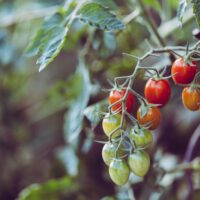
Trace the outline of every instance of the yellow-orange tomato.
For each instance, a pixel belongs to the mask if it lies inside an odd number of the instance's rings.
[[[142,117],[141,114],[141,108],[140,106],[137,112],[137,119],[139,124],[142,125],[149,125],[149,129],[152,130],[156,129],[159,126],[161,118],[161,113],[159,108],[155,107],[153,107],[149,108],[145,116]]]
[[[182,92],[182,101],[184,105],[188,110],[195,111],[200,109],[200,90],[196,89],[193,89],[189,87],[185,87]]]

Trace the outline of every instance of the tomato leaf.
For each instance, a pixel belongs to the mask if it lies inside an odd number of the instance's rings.
[[[200,26],[200,1],[198,0],[192,0],[193,6],[193,11],[195,15],[198,25]]]
[[[180,0],[179,3],[179,5],[177,11],[177,16],[178,20],[182,23],[182,19],[184,15],[185,11],[187,7],[187,0]]]
[[[88,103],[90,95],[91,87],[91,86],[88,69],[86,67],[84,63],[85,62],[80,62],[77,69],[76,75],[80,76],[81,78],[80,84],[81,88],[81,90],[79,94],[72,104],[71,105],[68,111],[65,116],[64,130],[65,134],[66,141],[70,143],[76,139],[79,135],[82,129],[82,124],[84,116],[83,111],[86,107]]]
[[[52,16],[48,18],[43,22],[42,26],[35,35],[25,51],[26,56],[33,56],[37,55],[38,56],[37,63],[40,67],[39,66],[39,71],[43,70],[48,64],[52,62],[61,50],[63,48],[67,33],[69,28],[67,23],[69,19],[68,18],[68,17],[72,12],[74,9],[74,1],[72,1],[67,7],[66,9],[60,9]]]
[[[85,5],[80,9],[80,10],[78,18],[83,22],[88,23],[88,24],[97,28],[109,31],[120,30],[125,28],[125,26],[120,20],[116,18],[116,16],[108,11],[108,9],[107,9],[101,5],[96,3],[89,3]]]
[[[33,184],[29,186],[20,192],[19,197],[18,196],[17,200],[42,200],[47,199],[51,200],[60,199],[63,195],[68,196],[66,195],[67,193],[69,194],[77,191],[77,186],[72,179],[68,178],[62,178],[64,179],[51,180],[45,183],[41,184]]]

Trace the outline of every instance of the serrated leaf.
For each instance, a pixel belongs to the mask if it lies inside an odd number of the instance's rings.
[[[185,13],[187,6],[187,0],[180,0],[179,3],[179,5],[177,11],[177,16],[178,20],[182,23],[182,19]]]
[[[67,31],[68,33],[68,28],[65,28],[61,26],[56,26],[52,28],[46,33],[46,35],[41,41],[42,43],[39,49],[39,57],[37,60],[37,64],[39,64],[40,65],[39,70],[40,71],[44,69],[50,62],[54,60],[54,59],[58,54],[62,48],[64,44],[66,37]]]
[[[116,18],[116,16],[109,12],[108,9],[107,9],[101,5],[96,3],[89,3],[85,5],[84,5],[80,10],[78,18],[82,21],[88,24],[97,28],[109,31],[120,30],[125,28],[125,26],[120,20]]]
[[[200,26],[200,1],[198,0],[192,0],[193,6],[193,11],[195,15],[198,25]]]
[[[74,192],[77,190],[77,187],[73,180],[68,178],[62,178],[64,179],[51,180],[46,183],[40,184],[33,184],[29,186],[20,192],[19,197],[18,196],[17,200],[42,200],[46,199],[51,200],[59,200],[65,193],[65,197],[67,193]]]
[[[38,55],[37,64],[39,64],[40,65],[39,70],[40,71],[46,67],[50,62],[52,62],[61,50],[64,45],[65,40],[69,27],[74,19],[70,19],[70,22],[67,26],[67,22],[69,22],[68,16],[71,14],[74,9],[75,5],[75,1],[72,0],[68,5],[66,8],[62,8],[57,11],[54,15],[50,17],[45,20],[44,21],[41,28],[40,29],[36,34],[25,51],[25,54],[29,56],[33,56]]]
[[[92,128],[95,128],[98,124],[100,122],[101,118],[100,112],[102,112],[104,108],[107,103],[107,100],[104,100],[88,107],[84,110],[84,114],[86,117],[91,123]]]
[[[41,28],[39,29],[33,38],[28,46],[25,51],[25,54],[28,56],[34,56],[38,54],[39,52],[40,46],[42,45],[42,41],[44,37],[46,37],[47,34],[49,30],[56,26],[61,25],[59,26],[63,25],[63,23],[65,19],[65,15],[61,10],[57,10],[59,11],[53,15],[45,20],[44,21]]]
[[[76,73],[77,74],[82,78],[80,83],[81,89],[81,90],[78,96],[71,106],[65,116],[64,129],[66,141],[70,143],[74,142],[74,138],[75,140],[79,135],[82,129],[82,125],[84,116],[83,111],[86,107],[88,103],[90,95],[91,86],[90,81],[89,74],[88,70],[83,62],[79,64],[78,69]]]

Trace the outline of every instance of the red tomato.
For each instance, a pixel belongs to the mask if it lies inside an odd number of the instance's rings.
[[[185,87],[182,92],[182,101],[185,107],[190,110],[192,111],[196,111],[196,110],[200,109],[200,90],[196,89],[193,89],[189,87]]]
[[[110,105],[118,101],[123,98],[126,92],[126,89],[120,89],[122,90],[115,89],[110,92],[109,99],[109,103]],[[133,110],[135,99],[134,95],[130,92],[129,91],[127,98],[126,97],[125,107],[127,111],[127,112],[131,113]],[[121,110],[122,108],[122,102],[121,102],[117,104],[112,107],[112,111]]]
[[[161,106],[159,107],[163,107],[169,100],[171,93],[171,89],[169,81],[164,79],[157,80],[150,78],[147,82],[145,86],[144,93],[145,97],[149,103],[157,104],[161,104]]]
[[[193,61],[192,64],[192,65],[185,63],[184,59],[183,58],[179,58],[177,59],[176,59],[172,66],[171,70],[172,78],[175,84],[187,84],[192,82],[194,78],[196,73],[197,73],[198,67],[196,66],[198,66],[197,62]]]

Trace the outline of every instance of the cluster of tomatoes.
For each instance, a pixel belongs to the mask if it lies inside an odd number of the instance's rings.
[[[155,129],[159,126],[161,117],[160,109],[169,101],[171,93],[171,87],[168,79],[161,77],[155,77],[149,79],[145,85],[143,102],[137,111],[137,118],[136,120],[132,114],[135,101],[135,96],[132,90],[127,91],[127,88],[115,88],[110,92],[109,99],[109,103],[111,108],[110,112],[106,114],[102,122],[102,126],[105,134],[109,137],[109,141],[104,146],[102,150],[102,156],[105,164],[109,166],[109,174],[113,182],[118,185],[124,185],[128,180],[131,172],[138,176],[143,177],[147,174],[150,166],[150,158],[148,154],[145,150],[153,141],[153,136],[151,131]],[[196,62],[192,62],[191,64],[186,63],[183,58],[178,58],[173,64],[171,70],[173,81],[177,84],[188,84],[192,82],[198,71],[198,67]],[[184,106],[191,110],[200,110],[200,90],[198,86],[191,84],[191,86],[183,88],[182,98]],[[130,120],[132,115],[132,120],[127,121],[125,117],[127,115]],[[128,122],[130,125],[126,126]]]

